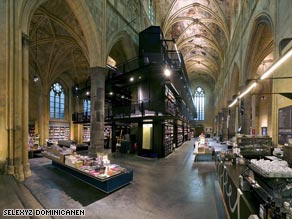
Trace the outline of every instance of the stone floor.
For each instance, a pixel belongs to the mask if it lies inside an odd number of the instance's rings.
[[[105,194],[52,166],[50,160],[43,158],[38,158],[30,159],[31,164],[32,176],[21,183],[15,183],[16,187],[11,187],[8,182],[4,183],[0,180],[0,209],[11,208],[39,208],[43,207],[48,209],[55,208],[63,209],[70,208],[78,209],[85,208],[86,216],[81,218],[99,219],[211,219],[223,219],[227,218],[218,185],[214,162],[194,162],[193,150],[194,140],[185,143],[173,153],[166,158],[162,159],[152,159],[139,157],[135,155],[121,154],[111,154],[110,159],[112,163],[116,163],[134,170],[134,179],[132,183],[108,195]],[[22,195],[11,197],[10,201],[6,197],[10,197],[10,193],[18,189],[18,184],[24,188],[29,195],[22,197]],[[225,150],[226,146],[218,144],[215,142],[209,142],[217,150]],[[79,218],[81,217],[52,217],[56,219],[71,218]],[[32,203],[26,206],[20,203]],[[27,200],[22,200],[18,203],[19,199],[29,199]],[[10,192],[5,189],[12,190]],[[6,193],[1,193],[5,190]]]

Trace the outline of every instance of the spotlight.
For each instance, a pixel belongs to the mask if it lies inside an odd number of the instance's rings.
[[[132,77],[129,79],[131,83],[132,82],[134,81],[134,77]]]
[[[164,71],[165,76],[168,77],[171,75],[171,72],[167,67]]]

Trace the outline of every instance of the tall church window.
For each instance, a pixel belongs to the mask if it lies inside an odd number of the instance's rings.
[[[65,101],[65,96],[63,88],[59,83],[55,83],[51,86],[50,91],[50,118],[53,119],[64,119]]]
[[[148,16],[151,23],[153,26],[155,23],[155,18],[156,20],[155,16],[155,13],[154,4],[153,0],[148,0]]]
[[[205,93],[203,88],[199,87],[197,87],[195,91],[194,98],[197,114],[197,118],[194,120],[202,120],[200,121],[204,120],[205,116],[204,114],[205,114],[204,104],[205,102]]]
[[[88,113],[89,116],[90,114],[90,103],[91,105],[90,99],[84,99],[83,102],[83,112]]]

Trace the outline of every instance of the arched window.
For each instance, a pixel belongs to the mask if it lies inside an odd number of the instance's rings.
[[[156,21],[155,14],[154,4],[153,0],[148,0],[148,16],[151,23],[153,26],[155,23],[155,19]]]
[[[195,91],[194,97],[196,110],[197,112],[197,118],[194,119],[197,120],[204,120],[204,111],[205,113],[204,106],[205,98],[205,94],[204,90],[200,87],[197,87]]]
[[[65,96],[64,91],[62,87],[59,83],[55,83],[51,86],[50,91],[50,118],[55,119],[64,119],[65,100]]]
[[[84,99],[83,102],[83,112],[88,113],[89,116],[90,114],[90,103],[91,105],[90,99]]]

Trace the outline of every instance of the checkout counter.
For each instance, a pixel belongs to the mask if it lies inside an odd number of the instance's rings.
[[[279,159],[273,156],[267,156],[263,159],[253,159],[251,160],[239,157],[229,152],[225,153],[221,153],[216,156],[216,167],[219,183],[225,204],[231,219],[243,219],[250,218],[252,214],[254,218],[266,219],[271,218],[280,218],[291,219],[292,208],[290,208],[290,204],[292,204],[292,169],[286,166],[284,169],[280,165],[285,165],[285,161]],[[266,171],[261,167],[269,167]],[[274,169],[270,166],[275,163]],[[275,172],[269,172],[272,168]]]

